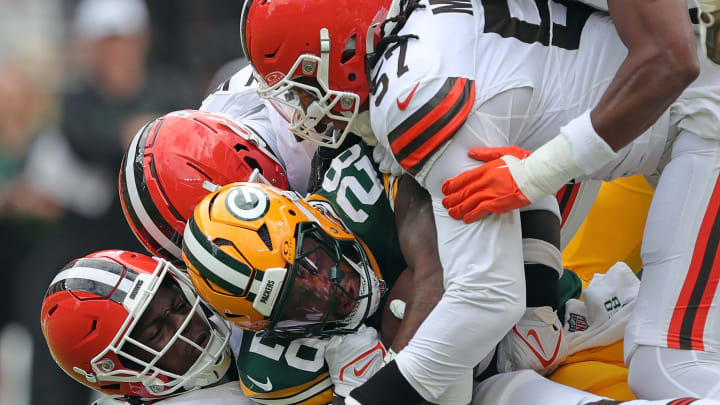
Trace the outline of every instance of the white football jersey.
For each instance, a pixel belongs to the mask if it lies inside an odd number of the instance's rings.
[[[386,51],[374,69],[371,79],[376,88],[370,99],[371,125],[379,141],[392,149],[398,161],[406,170],[417,175],[444,143],[463,125],[476,127],[477,147],[515,145],[533,151],[557,135],[561,126],[596,105],[627,54],[609,16],[575,2],[566,6],[550,0],[532,2],[513,0],[499,2],[487,0],[461,0],[450,2],[423,0],[424,8],[415,10],[399,35],[416,34],[420,39],[410,39]],[[619,152],[616,160],[591,177],[599,179],[608,179],[631,174],[649,172],[657,166],[667,137],[666,116],[653,131],[649,131]],[[512,89],[526,89],[527,97],[495,115],[482,111],[483,104]],[[481,123],[489,120],[490,126]]]
[[[218,386],[196,390],[191,392],[157,402],[156,405],[202,405],[206,404],[221,405],[253,405],[255,402],[244,396],[240,383],[237,381],[232,381]]]
[[[609,10],[608,4],[608,0],[574,0],[583,3],[594,8],[598,10],[607,11]],[[696,8],[697,4],[695,0],[687,0],[687,5],[688,9]]]
[[[235,74],[204,100],[200,108],[202,111],[228,114],[236,120],[240,120],[260,135],[284,166],[292,189],[302,193],[306,192],[311,169],[311,160],[317,146],[309,142],[301,141],[288,130],[289,121],[288,114],[281,106],[262,99],[258,95],[251,65],[247,66]]]

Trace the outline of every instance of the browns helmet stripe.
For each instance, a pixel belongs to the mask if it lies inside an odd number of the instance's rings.
[[[152,127],[152,121],[134,138],[123,164],[125,176],[122,176],[122,195],[127,212],[133,220],[135,226],[133,230],[140,234],[141,241],[149,244],[157,254],[171,259],[180,260],[182,256],[180,242],[182,235],[176,233],[158,211],[147,191],[146,183],[142,161],[144,157],[146,139]],[[128,155],[133,150],[133,157]]]
[[[249,62],[250,60],[250,54],[248,48],[247,42],[246,31],[248,19],[248,13],[251,6],[254,0],[246,0],[241,13],[240,30],[240,41],[243,53]]]
[[[454,135],[470,113],[475,97],[474,81],[463,78],[448,78],[437,93],[423,106],[403,122],[388,135],[389,140],[397,161],[407,170],[411,173],[416,174],[442,143]]]
[[[102,297],[108,297],[113,301],[121,305],[133,286],[133,282],[139,274],[134,270],[110,261],[97,259],[81,259],[73,262],[58,273],[50,285],[46,293],[47,297],[57,292],[70,290],[87,292]]]
[[[221,250],[206,238],[197,225],[194,218],[190,218],[187,224],[183,242],[183,250],[190,264],[195,267],[202,277],[206,278],[215,284],[237,296],[244,296],[250,293],[257,294],[260,282],[253,282],[250,286],[250,291],[246,291],[249,283],[250,284],[253,271],[247,264],[233,258]],[[255,279],[260,281],[262,276]]]
[[[668,347],[689,350],[704,350],[704,331],[708,313],[720,279],[720,266],[717,262],[720,241],[720,178],[718,178],[711,196],[707,210],[700,227],[689,269],[673,312],[668,333]]]

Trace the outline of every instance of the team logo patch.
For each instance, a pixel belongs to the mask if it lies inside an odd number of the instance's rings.
[[[279,72],[275,71],[277,72],[272,72],[266,75],[264,78],[268,86],[272,86],[282,80],[285,76],[283,73]]]
[[[569,332],[583,331],[587,329],[588,325],[587,321],[585,317],[579,314],[571,313],[568,320]]]
[[[239,219],[244,220],[255,220],[263,217],[269,209],[269,198],[265,192],[257,188],[249,186],[242,186],[233,189],[230,191],[226,200],[226,207],[230,214]]]

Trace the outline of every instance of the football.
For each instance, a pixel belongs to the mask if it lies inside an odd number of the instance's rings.
[[[394,300],[398,299],[407,303],[411,296],[411,289],[413,278],[413,272],[407,267],[398,278],[390,291],[388,296],[384,303],[381,324],[381,338],[386,347],[390,346],[399,328],[401,320],[394,315],[390,310],[390,303]]]

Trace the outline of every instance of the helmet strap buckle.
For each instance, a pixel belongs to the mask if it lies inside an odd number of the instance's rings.
[[[89,373],[82,369],[78,367],[74,366],[73,370],[79,374],[83,375],[89,382],[93,383],[97,383],[98,381],[97,375],[92,372],[89,372]]]

